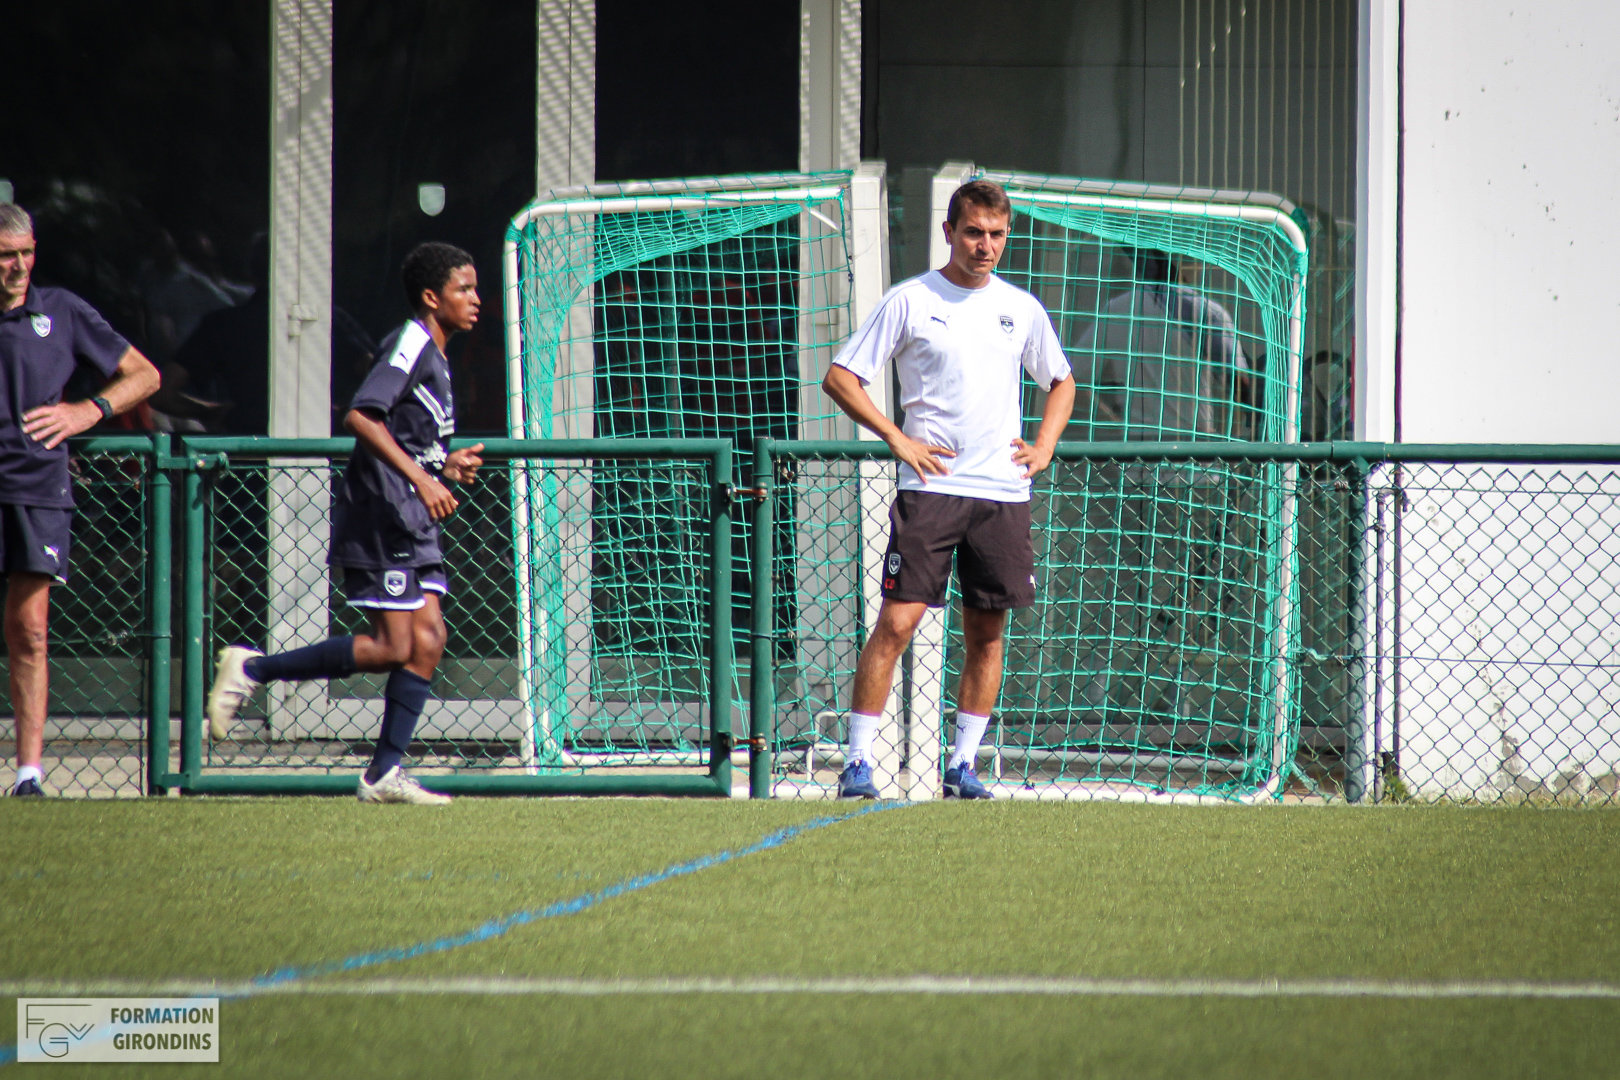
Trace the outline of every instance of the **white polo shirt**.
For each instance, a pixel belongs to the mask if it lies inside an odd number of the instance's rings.
[[[993,275],[981,288],[969,289],[953,285],[937,269],[895,285],[833,361],[869,385],[891,359],[896,363],[907,436],[955,451],[955,458],[940,458],[948,475],[929,477],[926,484],[910,466],[900,465],[900,489],[1023,503],[1030,498],[1030,483],[1023,477],[1024,467],[1013,462],[1013,440],[1021,435],[1021,368],[1044,390],[1071,374],[1070,367],[1045,309],[1034,296]]]

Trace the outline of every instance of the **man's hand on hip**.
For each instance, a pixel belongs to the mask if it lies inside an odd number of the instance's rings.
[[[1024,466],[1023,479],[1030,479],[1047,468],[1052,460],[1054,449],[1042,447],[1039,443],[1033,444],[1026,443],[1022,438],[1015,438],[1010,445],[1015,449],[1012,458],[1015,464]]]
[[[35,441],[44,443],[47,449],[53,449],[66,439],[90,429],[101,419],[102,412],[94,403],[87,401],[63,402],[37,407],[26,412],[23,417],[23,431]]]
[[[926,484],[929,475],[943,476],[948,474],[948,468],[940,458],[955,458],[955,452],[943,446],[923,443],[913,439],[902,432],[898,432],[887,442],[895,458],[910,466]]]

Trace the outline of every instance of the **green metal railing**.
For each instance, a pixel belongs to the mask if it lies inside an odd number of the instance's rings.
[[[1620,731],[1613,731],[1620,661],[1620,447],[1369,444],[1065,443],[1034,493],[1042,601],[1010,623],[1006,680],[981,771],[1013,797],[1429,799],[1588,804],[1620,799]],[[836,776],[849,680],[877,600],[874,561],[885,539],[894,468],[881,442],[758,442],[739,481],[729,441],[486,441],[488,467],[447,527],[453,589],[439,695],[412,764],[447,792],[731,794],[731,763],[745,755],[753,797],[827,797]],[[76,522],[71,585],[53,593],[51,788],[71,794],[347,792],[370,750],[377,680],[343,679],[315,709],[294,696],[256,706],[229,741],[208,742],[202,713],[215,648],[234,639],[283,646],[364,626],[336,605],[314,604],[302,625],[275,583],[308,570],[325,590],[325,505],[349,440],[183,439],[160,435],[75,439]],[[897,682],[893,793],[930,795],[948,731],[961,636],[948,612],[910,657]],[[550,641],[575,651],[541,658],[548,636],[531,615],[553,617]],[[548,708],[552,750],[535,732]],[[731,734],[738,710],[747,714],[747,737]]]
[[[1586,606],[1614,612],[1620,581],[1581,568],[1614,565],[1620,504],[1620,449],[1611,446],[1157,443],[1064,443],[1035,490],[1037,559],[1044,586],[1037,607],[1010,620],[1003,696],[984,751],[1003,795],[1034,798],[1245,799],[1300,796],[1361,801],[1432,797],[1485,801],[1610,801],[1620,790],[1620,734],[1602,697],[1620,665],[1582,636],[1580,603],[1493,603],[1491,591],[1578,590]],[[756,507],[754,564],[773,571],[755,578],[751,734],[773,757],[753,764],[754,794],[825,798],[837,780],[843,716],[815,687],[846,687],[875,609],[886,522],[872,520],[894,495],[881,442],[776,442],[756,446],[753,483],[771,495]],[[880,786],[896,797],[936,794],[951,722],[960,633],[947,621],[904,661],[877,751]],[[849,563],[842,575],[813,567],[808,534],[787,554],[772,550],[783,517],[837,532]],[[1499,563],[1504,549],[1536,550],[1482,585],[1457,569],[1467,548],[1488,546]],[[1498,629],[1466,639],[1450,623],[1451,607],[1471,604]],[[772,600],[771,588],[797,591],[797,605]],[[1620,619],[1610,618],[1603,640],[1620,641]],[[1453,704],[1469,692],[1479,699],[1471,712]],[[815,620],[783,619],[795,609],[817,612]]]
[[[217,610],[219,597],[208,595],[210,539],[207,533],[210,477],[222,477],[231,469],[266,469],[272,507],[298,501],[315,505],[330,486],[327,462],[343,459],[353,447],[349,440],[294,440],[191,438],[184,440],[186,539],[181,762],[179,771],[155,778],[160,785],[194,793],[346,793],[353,789],[354,757],[363,756],[370,731],[356,726],[326,739],[330,754],[305,754],[280,763],[299,772],[277,772],[273,761],[207,760],[203,738],[203,688],[210,674],[203,613]],[[527,552],[536,537],[512,534],[513,523],[546,488],[540,474],[565,466],[586,470],[606,462],[685,461],[701,468],[704,504],[692,510],[706,519],[708,602],[708,686],[731,686],[731,534],[730,443],[718,440],[531,441],[498,439],[461,439],[454,446],[483,442],[486,463],[479,486],[457,490],[464,504],[452,522],[478,515],[463,531],[484,541],[500,534]],[[466,751],[478,738],[463,739],[462,749],[441,752],[431,764],[450,765],[455,771],[431,777],[433,786],[448,793],[730,795],[731,695],[707,694],[708,733],[701,768],[644,773],[604,768],[593,773],[523,766],[511,755],[497,761],[486,749]],[[463,619],[478,621],[493,589],[475,591],[462,601]],[[455,538],[445,544],[452,577],[478,573],[459,565]],[[501,478],[509,502],[503,506],[480,496]],[[298,465],[321,475],[297,479]],[[582,618],[590,613],[578,608],[569,614]],[[223,643],[216,627],[211,645]],[[517,571],[528,575],[535,560]]]

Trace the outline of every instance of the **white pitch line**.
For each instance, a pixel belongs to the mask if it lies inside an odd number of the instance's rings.
[[[1620,999],[1620,984],[1510,981],[1303,980],[1131,979],[1012,977],[940,977],[754,978],[580,979],[467,976],[431,978],[326,979],[266,985],[247,982],[168,980],[85,980],[0,981],[0,996],[162,996],[244,998],[266,996],[431,995],[504,996],[629,996],[707,994],[748,996],[794,994],[1111,997],[1467,999]]]

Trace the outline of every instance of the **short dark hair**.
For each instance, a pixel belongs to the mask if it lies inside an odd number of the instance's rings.
[[[441,292],[456,269],[474,264],[474,258],[464,250],[449,244],[437,242],[424,242],[413,249],[407,254],[402,267],[402,280],[408,307],[414,312],[421,306],[421,293],[425,290]]]
[[[983,179],[976,179],[960,185],[952,195],[948,204],[946,221],[954,226],[960,217],[962,202],[969,202],[996,213],[1006,214],[1010,220],[1012,213],[1010,201],[1004,189],[997,183]]]

